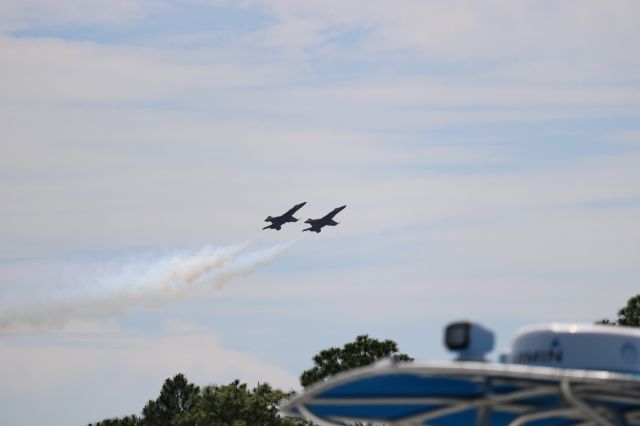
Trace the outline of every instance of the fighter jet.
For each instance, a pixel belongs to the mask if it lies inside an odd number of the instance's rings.
[[[346,205],[338,207],[333,210],[329,213],[323,217],[319,219],[309,219],[304,222],[312,226],[309,228],[303,229],[303,231],[312,231],[317,233],[321,232],[321,229],[325,226],[335,226],[339,223],[333,220],[334,216],[344,209],[346,206]]]
[[[274,217],[269,216],[264,220],[272,224],[261,229],[271,229],[280,230],[283,224],[290,222],[296,222],[299,220],[292,215],[306,204],[306,202],[298,204],[293,207],[288,211],[282,215]]]

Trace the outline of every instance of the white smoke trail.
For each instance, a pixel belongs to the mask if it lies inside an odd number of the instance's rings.
[[[16,307],[0,313],[0,330],[5,330],[18,325],[25,325],[31,328],[45,328],[58,327],[75,317],[112,315],[121,313],[135,305],[155,306],[186,297],[193,294],[213,287],[219,289],[235,278],[248,275],[260,267],[273,261],[285,253],[288,247],[298,240],[294,240],[287,243],[243,254],[243,249],[250,243],[224,248],[205,247],[198,252],[177,254],[148,263],[138,261],[125,263],[115,272],[101,271],[86,284],[79,288],[51,295],[47,300],[28,306]]]
[[[226,266],[217,270],[213,270],[201,277],[201,281],[206,285],[213,285],[217,288],[220,289],[231,280],[240,276],[247,276],[260,267],[270,263],[283,255],[290,246],[304,237],[299,238],[283,244],[276,245],[268,249],[258,251],[236,258]]]

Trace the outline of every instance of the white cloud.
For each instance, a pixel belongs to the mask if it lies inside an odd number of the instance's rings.
[[[132,22],[141,17],[151,9],[165,7],[166,2],[162,0],[113,0],[108,2],[97,0],[65,0],[53,2],[48,0],[5,0],[0,5],[0,29],[4,31],[13,31],[42,26],[50,26],[74,24],[79,25],[102,25],[117,26]]]
[[[204,88],[226,89],[267,84],[280,79],[282,75],[278,69],[267,64],[250,67],[231,63],[197,64],[178,54],[151,49],[106,46],[88,42],[74,42],[51,39],[19,39],[0,37],[0,52],[3,58],[2,102],[11,104],[40,103],[40,104],[93,102],[98,103],[123,102],[143,102],[175,100]],[[199,57],[204,61],[212,52],[204,52]]]
[[[605,141],[613,143],[625,144],[634,145],[640,144],[640,131],[617,131],[610,134],[605,137]]]
[[[361,36],[355,48],[347,47],[355,57],[362,55],[362,49],[369,52],[368,57],[401,53],[408,55],[416,53],[428,63],[451,63],[451,70],[476,63],[480,68],[469,72],[484,74],[482,69],[493,70],[494,77],[536,81],[555,80],[566,82],[586,80],[629,79],[638,72],[640,61],[636,48],[640,34],[635,18],[638,14],[638,2],[624,1],[613,4],[594,1],[541,2],[537,1],[518,2],[498,1],[483,2],[461,1],[440,2],[411,1],[397,2],[392,5],[383,1],[309,1],[305,2],[264,0],[255,2],[278,18],[277,23],[266,29],[259,39],[265,43],[286,48],[291,45],[290,40],[300,40],[310,47],[332,43],[337,34],[359,31]],[[279,34],[287,34],[287,39],[283,41]],[[308,21],[314,25],[300,25]]]

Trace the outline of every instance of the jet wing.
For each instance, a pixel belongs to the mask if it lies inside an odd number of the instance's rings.
[[[293,207],[284,214],[283,216],[291,216],[306,204],[306,202],[305,202],[298,204]]]
[[[323,218],[327,219],[333,219],[333,217],[345,208],[346,208],[346,204],[345,206],[338,207],[333,210]]]

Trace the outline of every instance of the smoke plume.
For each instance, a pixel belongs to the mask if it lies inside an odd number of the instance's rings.
[[[40,302],[28,305],[16,306],[0,312],[0,329],[7,329],[15,326],[24,325],[33,328],[48,328],[61,326],[70,319],[77,317],[114,315],[125,311],[135,306],[157,306],[213,288],[221,289],[225,284],[238,277],[249,275],[258,268],[271,262],[284,254],[289,246],[298,240],[294,240],[287,243],[275,245],[269,248],[242,253],[249,243],[229,247],[217,248],[207,246],[194,253],[178,253],[153,260],[131,260],[115,266],[100,268],[91,276],[79,279],[79,284],[65,290],[45,295]]]

